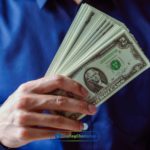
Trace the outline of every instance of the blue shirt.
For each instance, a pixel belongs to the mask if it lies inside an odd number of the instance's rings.
[[[2,104],[13,91],[21,84],[27,81],[39,78],[44,75],[67,31],[77,11],[79,6],[70,0],[0,0],[0,103]],[[141,75],[121,90],[107,101],[107,102],[100,106],[96,115],[91,117],[91,116],[86,117],[82,120],[89,124],[89,128],[88,131],[95,131],[98,135],[97,141],[83,142],[75,142],[73,143],[50,140],[39,141],[31,143],[18,149],[23,150],[42,150],[40,149],[49,150],[68,150],[72,149],[87,150],[150,150],[150,71],[148,70]],[[148,58],[150,58],[150,1],[146,0],[88,0],[87,2],[101,10],[125,23],[136,38],[143,49]]]

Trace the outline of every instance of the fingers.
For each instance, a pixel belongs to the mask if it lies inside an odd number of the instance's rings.
[[[91,104],[89,104],[84,100],[79,100],[62,96],[45,95],[31,94],[29,95],[28,95],[21,100],[20,103],[22,103],[20,107],[21,109],[32,110],[36,111],[39,110],[55,110],[62,111],[75,112],[90,115],[92,115],[96,113],[96,106]]]
[[[19,89],[24,90],[28,92],[40,93],[41,94],[48,93],[53,91],[57,89],[61,89],[65,91],[71,92],[76,95],[78,95],[84,97],[88,95],[88,91],[80,84],[77,82],[73,80],[68,77],[67,77],[60,75],[56,75],[58,76],[54,76],[50,78],[42,78],[37,80],[31,81],[27,83],[22,85]]]
[[[84,127],[82,123],[79,121],[72,120],[68,118],[63,117],[63,116],[54,115],[40,114],[31,112],[19,111],[18,110],[14,116],[14,119],[13,124],[19,126],[34,126],[34,127],[36,126],[45,127],[61,129],[66,130],[75,131],[79,131],[83,130]]]

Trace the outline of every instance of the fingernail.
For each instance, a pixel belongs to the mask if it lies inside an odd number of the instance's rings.
[[[81,91],[84,96],[87,96],[88,95],[88,91],[84,88],[81,88]]]
[[[89,104],[88,107],[90,113],[96,113],[96,106],[91,104]]]
[[[84,128],[83,129],[83,130],[87,130],[88,128],[88,124],[87,123],[83,123]]]

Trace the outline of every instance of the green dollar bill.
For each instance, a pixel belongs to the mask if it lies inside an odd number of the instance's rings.
[[[89,92],[89,96],[85,99],[87,99],[88,103],[95,104],[97,107],[101,104],[107,100],[114,94],[140,74],[144,71],[150,67],[149,61],[143,53],[135,39],[129,32],[129,31],[125,25],[119,21],[96,9],[84,3],[81,7],[61,45],[56,55],[45,76],[50,76],[56,74],[62,74],[68,76],[77,81],[81,83]],[[65,112],[57,112],[53,112],[73,119],[82,119],[85,115],[77,113]],[[59,95],[70,96],[70,92],[69,94],[64,91],[59,90],[52,94]]]
[[[150,64],[146,57],[145,57],[136,43],[129,34],[125,33],[124,34],[119,37],[119,38],[115,40],[102,50],[95,56],[90,60],[83,65],[78,69],[74,71],[75,72],[70,75],[70,77],[79,82],[86,87],[90,94],[89,95],[87,99],[89,103],[90,103],[94,104],[98,106],[104,102],[124,86],[136,77],[145,70],[150,67]],[[75,119],[80,119],[85,115],[82,115],[77,113],[71,114],[73,113],[66,113],[65,115],[68,117]]]

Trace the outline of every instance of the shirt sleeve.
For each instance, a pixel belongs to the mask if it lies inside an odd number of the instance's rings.
[[[10,150],[12,148],[8,148],[4,146],[0,143],[0,150]],[[14,148],[13,150],[15,150]]]

